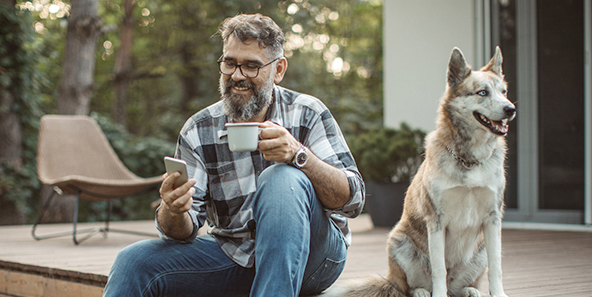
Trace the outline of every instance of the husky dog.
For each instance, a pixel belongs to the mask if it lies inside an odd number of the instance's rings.
[[[492,297],[506,297],[502,284],[501,257],[501,227],[504,204],[505,175],[504,164],[506,149],[505,135],[508,131],[508,122],[514,119],[516,112],[515,107],[507,98],[507,86],[502,73],[502,55],[498,46],[492,60],[479,71],[473,71],[458,48],[453,49],[448,66],[446,91],[440,103],[436,130],[427,135],[425,157],[407,192],[402,217],[388,236],[387,247],[389,268],[386,278],[375,277],[349,287],[329,291],[329,295],[347,296],[440,297],[452,296],[479,297],[478,282],[488,266],[489,288]]]

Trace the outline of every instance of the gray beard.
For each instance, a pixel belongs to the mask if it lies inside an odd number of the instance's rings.
[[[219,89],[223,102],[224,113],[229,117],[232,122],[241,122],[248,121],[257,115],[267,106],[273,102],[273,79],[272,75],[268,81],[258,89],[251,83],[247,81],[236,82],[231,79],[225,81],[221,74],[219,84]],[[232,94],[231,90],[233,86],[248,87],[253,91],[253,95],[249,97],[242,95]]]

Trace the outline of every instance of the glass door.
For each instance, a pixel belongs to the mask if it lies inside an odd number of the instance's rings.
[[[584,121],[584,16],[583,1],[579,0],[566,1],[538,0],[536,6],[537,28],[538,84],[539,134],[539,193],[538,206],[540,210],[561,210],[584,211]]]
[[[511,131],[507,138],[509,151],[507,163],[507,188],[505,197],[507,206],[506,221],[580,224],[584,223],[585,200],[588,194],[585,185],[586,175],[586,162],[590,149],[586,142],[588,116],[585,90],[591,82],[585,80],[586,50],[584,1],[579,0],[567,1],[539,0],[491,0],[492,45],[501,47],[504,58],[504,72],[509,85],[509,97],[517,106],[517,120],[511,124]]]

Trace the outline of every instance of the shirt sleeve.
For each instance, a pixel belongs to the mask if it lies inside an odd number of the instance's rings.
[[[344,137],[337,123],[329,111],[326,107],[311,123],[309,132],[304,144],[318,157],[322,160],[342,170],[346,175],[350,189],[350,199],[344,206],[329,211],[350,218],[356,218],[362,211],[365,199],[365,186],[361,175],[355,163],[353,156],[350,152]],[[310,120],[311,116],[304,116]]]
[[[195,148],[200,145],[199,138],[195,129],[190,129],[186,132],[184,127],[178,139],[175,158],[184,160],[187,164],[188,177],[196,180],[194,187],[196,191],[193,197],[193,202],[192,207],[188,212],[192,220],[194,229],[192,235],[181,242],[191,242],[197,235],[197,230],[203,226],[207,217],[206,207],[208,202],[207,197],[207,190],[208,178],[203,161],[197,153]],[[156,227],[161,238],[170,239],[163,231],[157,219],[156,220]],[[159,207],[156,212],[158,215]]]

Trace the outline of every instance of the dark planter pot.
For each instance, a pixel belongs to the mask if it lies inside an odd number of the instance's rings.
[[[370,215],[373,223],[375,227],[393,227],[400,219],[403,209],[405,193],[409,185],[409,182],[389,183],[384,183],[372,181],[366,181],[366,196],[365,209]]]

